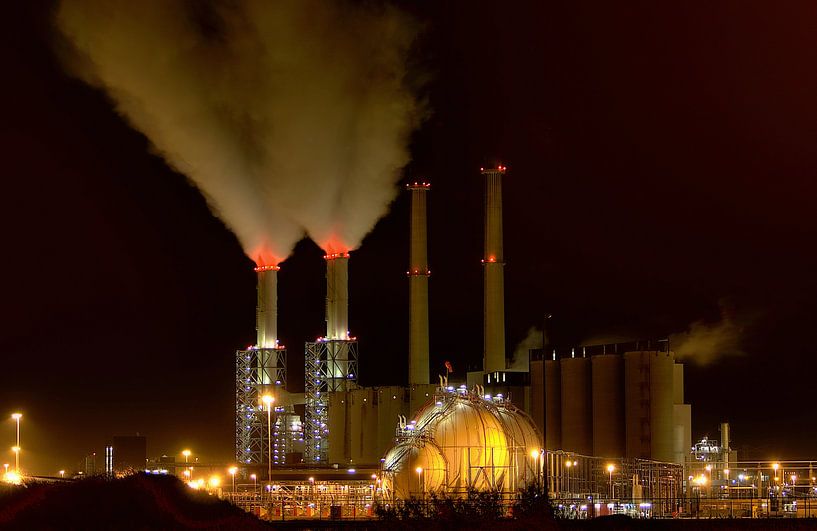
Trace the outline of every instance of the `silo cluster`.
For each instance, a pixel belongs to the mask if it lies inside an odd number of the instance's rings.
[[[683,403],[683,365],[676,363],[673,352],[651,350],[630,350],[620,354],[605,353],[587,356],[555,357],[531,361],[531,415],[545,435],[545,445],[548,450],[560,450],[588,456],[638,458],[680,463],[691,444],[690,424],[691,416],[690,406]]]

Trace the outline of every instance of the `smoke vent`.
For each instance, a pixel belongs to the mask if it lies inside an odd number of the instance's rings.
[[[257,302],[256,323],[257,337],[256,346],[260,349],[277,347],[277,275],[279,267],[272,265],[256,267],[257,279]]]
[[[484,269],[484,357],[483,368],[486,373],[506,371],[504,312],[504,268],[502,214],[502,195],[501,180],[507,168],[501,165],[494,168],[481,168],[481,172],[486,178],[485,201],[484,255],[482,262]]]
[[[327,289],[326,300],[326,339],[333,340],[349,340],[348,321],[348,252],[327,254],[325,258],[327,267],[326,272],[326,285]]]
[[[430,272],[428,268],[427,245],[426,193],[430,188],[430,184],[416,182],[407,186],[411,194],[410,262],[408,271],[409,283],[409,385],[429,384],[429,329],[428,306],[428,279]]]

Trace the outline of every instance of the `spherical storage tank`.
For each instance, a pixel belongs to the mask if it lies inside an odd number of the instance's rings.
[[[501,492],[512,493],[535,479],[538,460],[531,455],[541,449],[542,440],[532,420],[523,412],[501,397],[484,397],[459,389],[450,388],[437,393],[434,400],[419,411],[415,419],[399,430],[398,442],[386,454],[384,461],[384,487],[388,496],[401,499],[435,491],[453,494],[464,494],[471,488],[479,490],[497,490]]]

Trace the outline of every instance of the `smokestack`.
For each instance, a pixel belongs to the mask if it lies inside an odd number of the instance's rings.
[[[345,252],[326,254],[325,258],[327,266],[326,273],[327,286],[326,305],[326,320],[327,326],[326,339],[333,340],[349,340],[348,321],[348,262],[349,254]]]
[[[257,339],[256,344],[257,348],[277,348],[277,273],[280,268],[274,265],[266,265],[254,268],[257,274],[257,310],[256,319]]]
[[[481,168],[481,173],[486,177],[484,244],[484,257],[482,261],[484,268],[484,351],[483,368],[486,373],[506,370],[504,314],[504,273],[502,211],[502,197],[501,180],[506,168],[500,165],[495,168]]]
[[[416,182],[407,186],[411,193],[410,260],[408,275],[409,279],[410,316],[409,327],[409,384],[429,384],[430,367],[429,359],[428,280],[430,273],[428,268],[427,247],[426,192],[430,189],[430,184]]]

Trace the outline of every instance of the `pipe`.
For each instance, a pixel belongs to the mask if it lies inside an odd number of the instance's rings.
[[[426,193],[430,188],[430,184],[416,182],[407,186],[411,194],[410,259],[408,272],[409,284],[409,385],[430,384],[429,347],[428,286],[428,279],[430,272],[428,268],[427,245]]]

